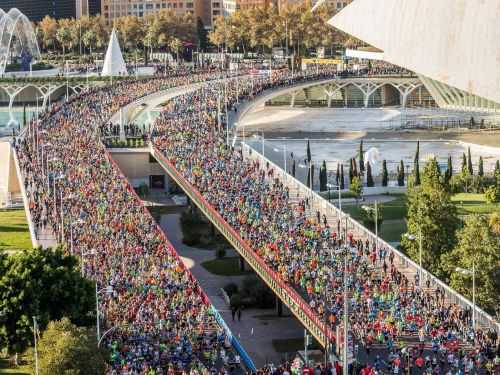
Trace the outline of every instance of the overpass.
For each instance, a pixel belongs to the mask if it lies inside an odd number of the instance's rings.
[[[336,338],[331,330],[308,305],[308,304],[295,289],[286,283],[242,238],[238,232],[226,222],[216,210],[207,202],[196,188],[176,168],[157,148],[150,146],[150,151],[169,175],[186,193],[199,208],[231,243],[239,253],[255,271],[287,306],[290,310],[322,345],[326,346]],[[279,179],[291,188],[291,193],[297,193],[298,198],[306,196],[310,198],[314,209],[319,210],[333,220],[339,220],[343,232],[349,231],[355,234],[357,238],[366,239],[389,248],[396,254],[397,265],[404,274],[413,274],[420,271],[416,264],[391,247],[362,226],[342,213],[336,208],[289,176],[272,163],[243,144],[245,158],[258,160],[262,161],[262,166],[268,163],[276,172]],[[457,303],[465,307],[470,307],[471,303],[423,270],[425,278],[429,278],[434,287],[439,286],[445,288],[447,295],[447,300]],[[485,313],[478,309],[478,320],[485,326],[498,328],[497,324]],[[195,84],[190,87],[182,87],[179,91],[171,92],[171,97],[197,89]],[[137,106],[141,106],[148,97],[144,97],[135,102]],[[158,93],[151,95],[157,97]]]
[[[407,106],[409,96],[416,90],[425,87],[419,78],[411,77],[389,76],[381,77],[361,77],[336,78],[323,81],[319,83],[310,83],[288,88],[266,98],[266,103],[271,102],[278,97],[283,101],[289,102],[290,106],[294,107],[299,99],[304,103],[309,104],[313,101],[324,100],[326,99],[327,107],[331,107],[335,96],[343,92],[342,99],[347,107],[348,101],[347,96],[345,93],[346,88],[352,88],[360,94],[362,99],[362,106],[367,108],[374,93],[380,90],[381,99],[382,105],[393,103],[394,99],[398,99],[403,108]]]

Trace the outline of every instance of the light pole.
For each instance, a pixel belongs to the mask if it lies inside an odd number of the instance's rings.
[[[341,188],[340,184],[338,185],[334,184],[330,184],[328,183],[325,185],[329,188],[327,189],[336,188],[337,188],[338,192],[338,205],[339,211],[342,211],[342,205],[341,192]],[[329,199],[330,201],[330,197],[329,195]]]
[[[287,168],[286,151],[286,144],[284,144],[283,147],[283,162],[285,174],[285,179],[288,172],[287,173]],[[281,150],[278,148],[273,148],[274,151],[278,153]]]
[[[97,280],[95,286],[96,307],[96,315],[97,313],[96,322],[97,326],[96,327],[96,331],[98,344],[98,348],[101,340],[100,332],[99,314],[99,294],[105,292],[109,294],[113,293],[113,289],[112,286],[108,286],[103,288],[99,290],[98,287]],[[105,334],[107,333],[106,331]]]
[[[95,256],[97,253],[95,249],[91,249],[91,250],[84,252],[81,253],[81,276],[84,277],[84,257],[88,255],[90,255]]]
[[[98,341],[97,346],[99,348],[102,341],[105,337],[105,336],[113,331],[118,327],[115,326],[113,327],[112,327],[106,331],[105,331],[101,337]]]
[[[362,209],[366,211],[367,213],[373,211],[374,213],[375,236],[375,252],[377,255],[378,245],[378,207],[376,199],[374,202],[374,207],[372,207],[364,205],[363,204]]]
[[[472,269],[465,269],[460,267],[456,267],[455,271],[461,273],[465,275],[472,275],[473,286],[472,287],[473,308],[472,317],[472,327],[475,333],[476,323],[476,307],[475,276],[475,261],[473,261],[472,265]]]
[[[419,288],[421,288],[422,282],[422,252],[423,248],[422,241],[422,229],[419,225],[419,232],[418,236],[419,240]],[[416,237],[412,234],[406,233],[405,236],[408,240],[412,241],[416,241]]]
[[[35,375],[38,375],[39,373],[38,354],[37,335],[38,328],[37,321],[35,316],[33,316],[34,336],[34,343],[35,363]]]

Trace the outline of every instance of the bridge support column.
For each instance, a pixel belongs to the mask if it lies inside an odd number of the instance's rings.
[[[406,108],[408,96],[408,93],[404,93],[402,96],[402,98],[401,102],[402,108]]]
[[[281,317],[283,316],[283,302],[278,297],[274,297],[276,298],[276,311],[278,316]]]
[[[370,95],[368,93],[364,93],[364,108],[368,108],[369,101]]]
[[[291,98],[290,107],[293,108],[294,108],[295,104],[295,100],[297,93],[298,92],[294,92],[291,94]]]

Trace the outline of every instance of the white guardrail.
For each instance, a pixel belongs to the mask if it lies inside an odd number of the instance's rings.
[[[260,162],[261,167],[267,164],[274,169],[274,177],[278,177],[284,183],[288,186],[296,189],[309,198],[311,204],[316,204],[324,209],[327,213],[332,214],[340,218],[348,217],[348,226],[347,230],[355,231],[364,238],[368,238],[372,241],[377,241],[377,248],[383,247],[393,252],[398,261],[415,272],[419,273],[419,265],[395,248],[379,237],[377,238],[375,234],[332,204],[291,175],[287,173],[279,166],[267,158],[247,144],[242,141],[243,154],[245,158],[249,158]],[[473,309],[472,302],[458,293],[429,272],[423,268],[422,273],[423,281],[429,279],[432,288],[438,287],[444,290],[447,299],[452,303],[459,305],[463,308],[468,308]],[[479,324],[484,327],[493,329],[500,333],[500,323],[482,309],[476,306],[476,319]]]

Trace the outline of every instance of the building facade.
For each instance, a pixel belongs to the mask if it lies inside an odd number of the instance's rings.
[[[112,22],[114,19],[125,16],[130,15],[142,17],[152,14],[161,10],[170,9],[174,11],[178,15],[182,15],[186,13],[192,13],[195,17],[202,16],[202,0],[101,0],[101,14],[105,17],[108,22]]]
[[[412,71],[417,74],[440,107],[470,111],[500,112],[500,22],[500,0],[418,0],[356,0],[332,18],[329,24],[383,51],[384,60]]]
[[[43,19],[47,15],[57,19],[64,18],[72,18],[76,17],[76,0],[0,0],[0,8],[5,10],[6,12],[12,8],[17,8],[33,22],[37,22]]]

